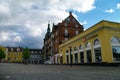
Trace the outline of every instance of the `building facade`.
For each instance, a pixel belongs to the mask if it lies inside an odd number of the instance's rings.
[[[114,63],[120,62],[120,23],[108,21],[103,20],[103,21],[100,22],[94,25],[88,29],[81,33],[75,37],[60,45],[59,48],[59,63],[68,64],[75,63],[73,64],[84,63],[99,63],[103,62]]]
[[[82,32],[84,31],[82,30],[84,30],[82,25],[75,19],[71,12],[70,12],[68,17],[60,23],[56,24],[58,25],[53,24],[51,33],[50,31],[49,24],[48,27],[47,32],[44,41],[44,53],[46,54],[46,58],[49,58],[52,63],[56,63],[57,65],[58,61],[59,46],[59,45],[67,41],[73,37],[77,35]]]
[[[41,54],[42,50],[40,49],[29,49],[30,54],[29,52],[30,56],[29,63],[33,64],[37,64],[41,63]]]
[[[45,62],[48,62],[50,59],[51,54],[52,56],[51,51],[51,37],[50,24],[48,24],[47,32],[46,32],[44,40],[44,44],[43,48],[44,58]]]
[[[6,47],[6,58],[7,62],[17,62],[21,63],[22,61],[22,56],[23,48],[21,47]]]

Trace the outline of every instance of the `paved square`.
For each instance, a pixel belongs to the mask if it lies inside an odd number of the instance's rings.
[[[93,66],[74,66],[72,67],[64,65],[45,65],[37,64],[39,65],[29,64],[26,65],[22,64],[6,63],[0,63],[0,80],[120,80],[120,67],[109,67]]]

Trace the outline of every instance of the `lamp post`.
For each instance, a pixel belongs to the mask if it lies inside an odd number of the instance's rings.
[[[69,47],[70,51],[70,65],[72,68],[72,56],[71,51],[72,53],[72,47],[71,46]]]

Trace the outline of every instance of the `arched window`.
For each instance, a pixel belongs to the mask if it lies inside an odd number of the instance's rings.
[[[86,48],[90,48],[91,47],[89,42],[86,43]]]
[[[79,46],[79,50],[80,54],[79,52],[80,56],[80,63],[84,63],[84,54],[83,45],[81,43]]]
[[[87,62],[92,62],[92,55],[91,50],[91,46],[89,42],[87,42],[86,45],[86,50]]]
[[[74,51],[77,51],[77,49],[78,48],[74,47]]]
[[[81,44],[79,47],[79,50],[83,49],[83,46]]]
[[[113,61],[120,61],[120,42],[119,38],[115,37],[112,37],[111,41],[112,49],[113,57]]]
[[[100,45],[100,42],[97,38],[94,42],[94,46],[99,45]]]
[[[95,39],[94,42],[94,50],[95,58],[95,62],[101,62],[102,60],[101,52],[101,48],[99,39]]]
[[[120,42],[118,38],[116,37],[112,37],[111,42],[113,44],[120,44]]]

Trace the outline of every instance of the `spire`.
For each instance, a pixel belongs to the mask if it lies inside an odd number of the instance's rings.
[[[50,33],[50,25],[48,21],[48,24],[47,33]]]

